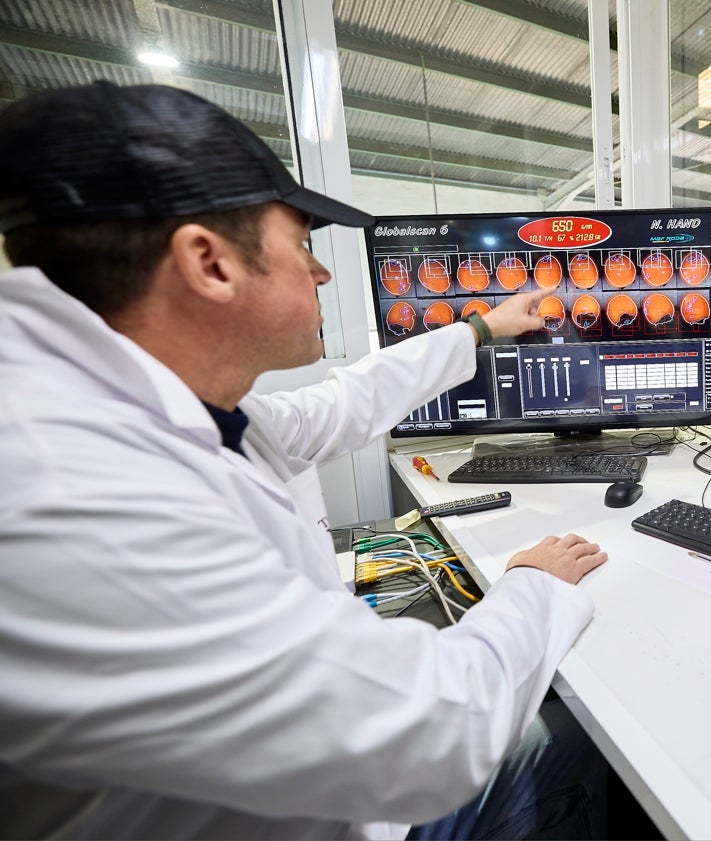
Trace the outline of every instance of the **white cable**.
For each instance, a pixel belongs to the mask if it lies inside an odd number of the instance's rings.
[[[366,596],[361,597],[368,603],[374,601],[378,605],[386,604],[393,601],[397,601],[417,595],[429,589],[431,585],[428,582],[408,591],[388,592],[382,594],[373,594],[372,597]]]
[[[430,583],[441,603],[447,617],[451,624],[456,624],[456,621],[450,609],[449,605],[454,606],[465,613],[468,608],[464,608],[455,601],[446,596],[439,584],[431,573],[427,565],[421,558],[412,539],[403,534],[385,534],[378,537],[396,537],[410,545],[410,550],[396,550],[410,556],[414,559],[409,562],[406,558],[398,559],[400,563],[418,568]]]

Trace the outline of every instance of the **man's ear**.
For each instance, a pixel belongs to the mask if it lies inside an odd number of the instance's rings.
[[[171,236],[170,253],[176,268],[186,284],[195,294],[217,303],[226,303],[233,299],[245,269],[238,257],[236,248],[220,235],[201,225],[192,222],[178,227]]]

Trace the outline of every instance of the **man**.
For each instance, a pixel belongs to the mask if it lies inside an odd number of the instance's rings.
[[[103,83],[41,94],[9,106],[0,117],[0,223],[10,261],[19,266],[0,281],[0,501],[0,666],[0,779],[9,792],[2,831],[14,838],[350,838],[386,832],[372,821],[399,822],[394,832],[440,838],[456,832],[545,837],[596,837],[601,768],[589,747],[574,756],[570,727],[538,717],[527,735],[541,753],[494,773],[529,728],[558,663],[593,614],[589,596],[573,584],[607,556],[578,536],[550,537],[512,558],[507,574],[458,624],[443,631],[410,619],[382,620],[343,589],[339,578],[314,464],[370,442],[413,408],[475,373],[476,330],[461,322],[331,372],[322,384],[289,394],[257,395],[250,389],[261,372],[311,363],[321,356],[318,286],[330,278],[308,249],[310,228],[333,222],[360,227],[372,217],[300,187],[263,143],[221,109],[185,92],[161,86],[119,87]],[[534,294],[518,294],[488,314],[479,329],[509,335],[541,327]],[[426,825],[474,799],[447,824]]]

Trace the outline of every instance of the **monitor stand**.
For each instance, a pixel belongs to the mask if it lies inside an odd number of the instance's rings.
[[[668,455],[672,450],[676,442],[672,441],[673,431],[670,427],[646,430],[628,429],[583,434],[561,435],[550,433],[526,433],[487,435],[475,439],[472,446],[472,456],[523,454],[564,454],[588,452],[621,455]]]

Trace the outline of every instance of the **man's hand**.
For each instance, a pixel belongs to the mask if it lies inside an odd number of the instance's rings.
[[[571,584],[577,584],[584,575],[607,560],[607,553],[600,551],[599,545],[590,543],[579,535],[568,534],[562,538],[551,536],[545,538],[530,549],[516,553],[507,564],[507,570],[520,566],[539,568]]]
[[[502,336],[516,336],[524,332],[543,329],[544,319],[536,314],[538,306],[543,299],[551,294],[550,290],[538,290],[533,292],[519,293],[509,296],[500,304],[489,312],[483,317],[494,338]]]

